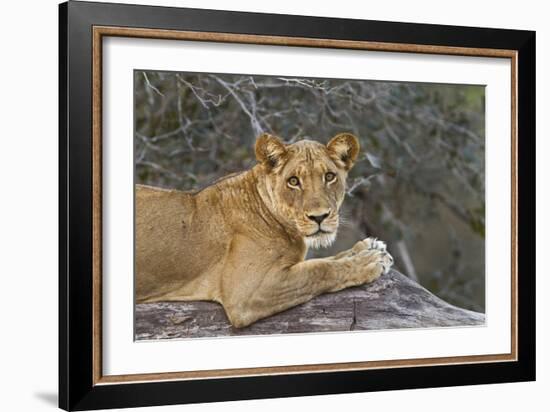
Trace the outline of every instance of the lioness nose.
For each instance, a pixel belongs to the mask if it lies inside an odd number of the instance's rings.
[[[323,220],[325,220],[329,215],[329,213],[324,213],[326,214],[316,215],[309,215],[308,213],[307,217],[311,220],[315,221],[316,223],[321,224]]]

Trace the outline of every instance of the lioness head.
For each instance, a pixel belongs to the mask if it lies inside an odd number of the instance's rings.
[[[316,141],[304,140],[286,146],[278,137],[267,134],[261,135],[257,140],[255,148],[256,156],[262,171],[262,176],[265,183],[266,202],[279,221],[296,231],[303,237],[307,245],[314,248],[330,246],[335,239],[339,221],[339,211],[345,195],[347,174],[356,160],[359,150],[359,141],[353,134],[341,133],[332,138],[326,146]]]

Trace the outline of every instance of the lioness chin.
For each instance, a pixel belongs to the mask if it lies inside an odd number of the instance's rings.
[[[306,139],[287,146],[274,136],[263,134],[257,140],[255,150],[258,163],[250,170],[228,176],[198,192],[183,192],[138,185],[136,191],[136,302],[211,300],[222,304],[233,327],[244,327],[258,320],[307,301],[320,294],[370,282],[389,270],[393,260],[383,242],[370,238],[357,242],[354,247],[333,257],[304,260],[308,247],[327,247],[334,241],[338,227],[340,207],[344,199],[347,175],[359,154],[359,144],[356,137],[346,132],[333,137],[326,146]]]

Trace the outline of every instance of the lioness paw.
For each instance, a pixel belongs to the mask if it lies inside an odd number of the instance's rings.
[[[381,241],[374,237],[370,237],[362,241],[366,246],[368,251],[375,250],[380,252],[379,256],[380,264],[383,269],[383,273],[388,273],[388,272],[393,264],[393,257],[388,252],[386,246],[386,242]]]
[[[379,240],[375,238],[369,238],[364,241],[369,243],[369,250],[376,250],[380,252],[379,258],[380,260],[380,265],[382,265],[382,273],[388,273],[393,264],[393,256],[389,254],[386,248],[386,243]]]
[[[356,253],[357,253],[363,250],[373,250],[386,251],[386,243],[376,238],[370,237],[356,243],[352,249]]]
[[[381,251],[386,252],[386,243],[376,238],[368,238],[363,241],[364,242],[365,242],[369,250],[377,250]]]
[[[386,246],[383,242],[377,241],[376,246],[370,249],[365,249],[354,256],[354,257],[363,261],[370,266],[374,264],[378,269],[380,273],[375,277],[388,273],[393,264],[393,257],[385,250]],[[384,246],[384,250],[379,249]]]
[[[384,274],[388,273],[394,261],[392,256],[386,251],[382,252],[380,252],[380,263],[382,266],[383,270],[383,274]]]
[[[385,243],[374,238],[368,238],[359,242],[351,249],[338,259],[344,260],[348,266],[346,283],[349,285],[356,285],[373,282],[382,275],[388,273],[393,263],[393,257],[388,253]]]
[[[372,238],[367,238],[356,243],[352,248],[337,255],[334,257],[338,259],[347,258],[351,258],[355,256],[360,254],[364,255],[367,254],[372,255],[372,253],[366,253],[376,251],[383,252],[389,256],[388,258],[383,258],[384,262],[388,261],[392,262],[389,265],[393,264],[393,258],[387,252],[386,246],[385,242],[379,240],[371,237]]]
[[[350,257],[364,251],[375,249],[373,246],[376,242],[378,242],[375,238],[366,238],[366,239],[359,241],[349,250],[345,252],[346,257]],[[383,244],[383,242],[379,242],[381,243]]]

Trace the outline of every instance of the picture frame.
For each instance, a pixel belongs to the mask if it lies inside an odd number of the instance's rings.
[[[535,380],[535,42],[535,32],[526,31],[296,16],[71,1],[59,7],[59,277],[59,406],[66,410],[83,410],[329,394],[526,381]],[[275,365],[271,366],[174,371],[134,374],[105,375],[103,354],[105,314],[103,309],[103,187],[110,176],[103,173],[102,132],[105,113],[102,76],[103,42],[106,38],[148,39],[233,44],[312,48],[316,49],[372,51],[438,56],[483,57],[510,60],[511,104],[509,118],[497,119],[510,127],[511,135],[510,177],[501,179],[511,182],[510,208],[511,250],[510,315],[510,353],[320,363]]]

